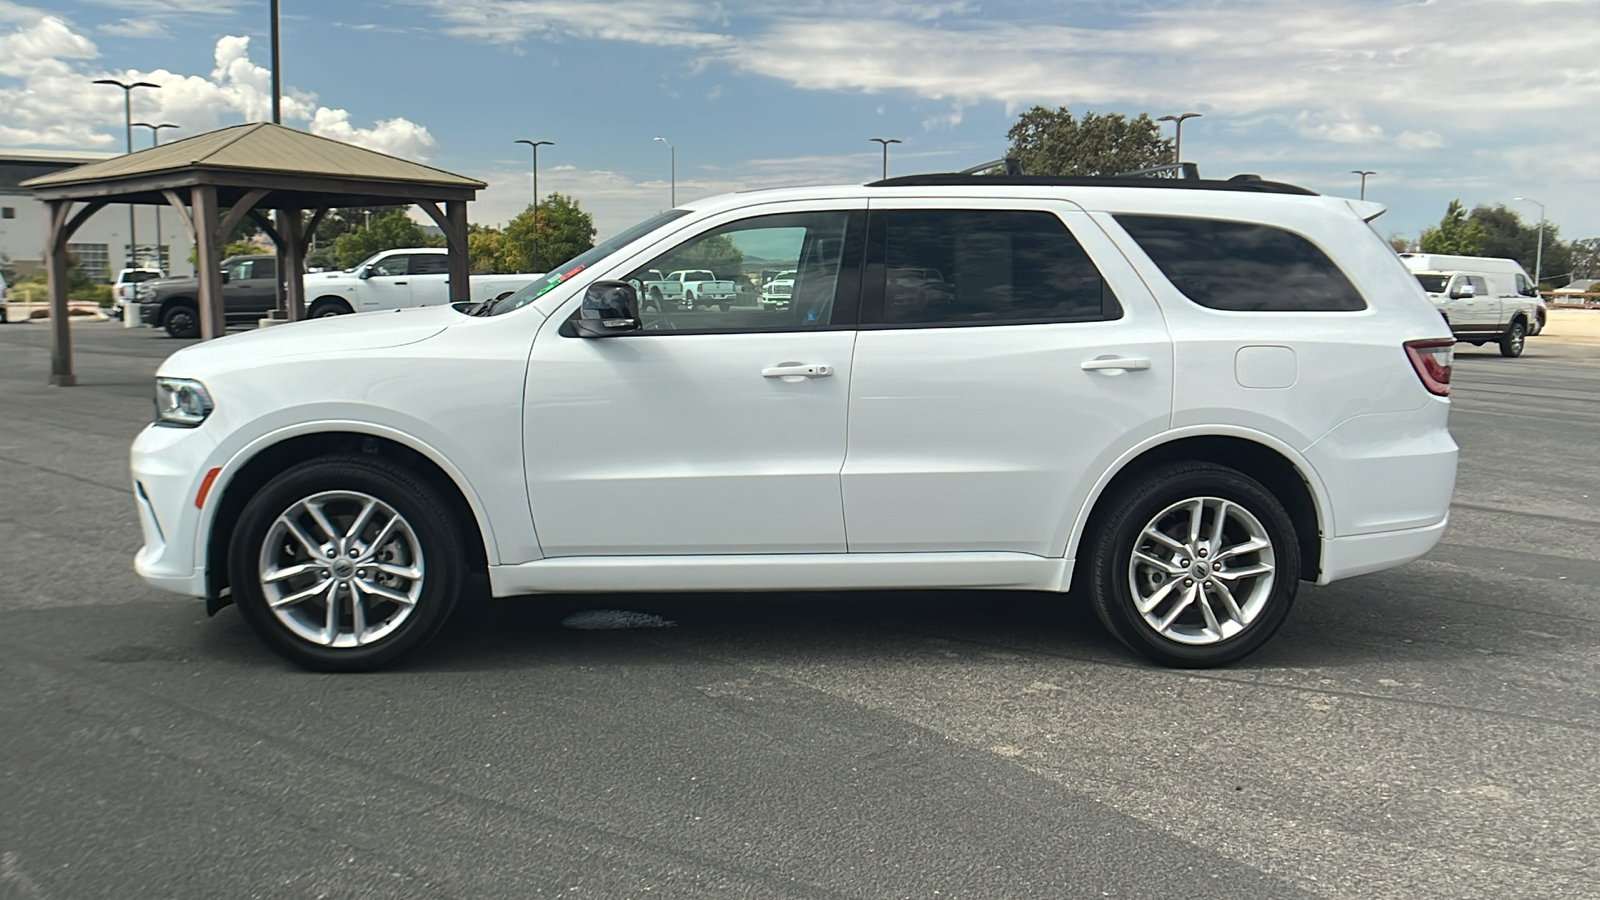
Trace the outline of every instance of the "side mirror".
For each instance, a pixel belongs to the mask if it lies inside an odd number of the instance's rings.
[[[230,282],[230,276],[228,271],[224,269],[220,272],[221,279],[221,283],[226,284]]]
[[[371,266],[367,266],[360,269],[357,274],[358,278],[363,280],[371,278]]]
[[[578,316],[574,321],[575,332],[582,337],[597,338],[641,330],[638,294],[632,284],[618,281],[599,281],[590,285],[586,290]]]
[[[1460,284],[1452,296],[1456,298],[1469,298],[1474,297],[1476,293],[1474,285],[1470,282]]]

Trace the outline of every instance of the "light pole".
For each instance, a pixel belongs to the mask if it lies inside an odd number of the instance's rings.
[[[132,142],[131,97],[132,90],[140,87],[159,88],[157,84],[142,81],[126,83],[113,79],[96,79],[93,83],[117,86],[125,91],[125,118],[127,151],[130,155],[133,151]],[[137,266],[137,242],[134,204],[129,204],[129,222],[130,228],[129,251],[126,268],[133,268]]]
[[[540,146],[554,145],[554,142],[544,140],[534,141],[520,138],[516,143],[525,144],[531,147],[533,151],[533,168],[532,172],[533,194],[533,223],[532,240],[534,255],[537,258],[538,232],[538,205],[539,201],[538,182],[538,151]]]
[[[1538,227],[1538,244],[1536,250],[1535,290],[1541,282],[1542,268],[1542,239],[1545,216],[1545,204],[1531,198],[1517,197],[1516,201],[1533,203],[1540,208],[1540,219]]]
[[[162,256],[161,211],[161,205],[157,204],[155,208],[156,252],[157,267],[165,271],[165,261]],[[153,124],[142,122],[138,122],[131,125],[150,129],[152,138],[152,147],[159,146],[159,130],[167,128],[178,128],[178,125],[170,123]]]
[[[869,142],[879,142],[882,146],[882,178],[887,180],[887,162],[888,148],[889,144],[899,144],[904,142],[898,139],[888,139],[876,138],[869,138]]]
[[[1160,116],[1156,121],[1170,121],[1175,123],[1175,163],[1182,163],[1181,152],[1181,130],[1183,122],[1190,118],[1199,117],[1203,114],[1190,112],[1175,116],[1171,115]]]
[[[1376,171],[1366,170],[1351,170],[1352,174],[1357,174],[1361,179],[1359,199],[1364,200],[1366,183],[1368,176],[1378,174]]]
[[[655,136],[652,141],[659,141],[665,144],[669,147],[670,160],[670,177],[669,200],[669,208],[675,208],[675,146],[670,142],[661,136]]]

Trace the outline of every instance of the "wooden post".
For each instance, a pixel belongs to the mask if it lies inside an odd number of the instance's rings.
[[[297,321],[305,317],[305,295],[303,245],[301,237],[302,221],[302,211],[296,210],[277,210],[276,215],[279,238],[278,248],[282,264],[280,275],[284,288],[284,314],[287,321]]]
[[[50,306],[51,346],[51,371],[48,383],[59,386],[71,386],[78,383],[73,368],[70,326],[68,314],[68,285],[67,226],[72,201],[66,200],[49,201],[49,237],[47,245],[48,290]]]
[[[191,188],[191,203],[196,239],[196,273],[198,281],[198,299],[202,339],[211,339],[223,336],[227,330],[223,297],[219,254],[220,248],[216,240],[218,205],[215,186],[199,185]]]
[[[470,287],[470,262],[467,237],[467,213],[465,201],[452,200],[446,202],[445,219],[445,230],[449,248],[448,262],[449,268],[449,303],[470,301],[472,297]]]

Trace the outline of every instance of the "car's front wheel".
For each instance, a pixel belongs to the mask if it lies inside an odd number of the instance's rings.
[[[1300,563],[1294,524],[1278,499],[1258,482],[1232,469],[1200,461],[1165,465],[1142,476],[1111,499],[1107,514],[1099,518],[1086,542],[1090,595],[1097,614],[1109,630],[1129,647],[1162,664],[1181,667],[1213,667],[1236,661],[1261,647],[1284,622],[1297,592]]]
[[[229,556],[229,577],[234,600],[248,623],[276,652],[305,667],[325,671],[371,670],[419,647],[440,630],[460,595],[466,555],[448,504],[431,485],[408,470],[375,456],[327,456],[298,465],[268,482],[245,506],[233,535]]]
[[[338,298],[321,298],[312,304],[308,313],[308,318],[319,318],[350,314],[354,312],[346,301]]]
[[[200,330],[198,309],[186,303],[175,303],[167,308],[162,315],[162,326],[170,337],[179,338],[190,338],[199,336]]]

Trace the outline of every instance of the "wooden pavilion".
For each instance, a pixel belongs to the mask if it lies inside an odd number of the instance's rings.
[[[202,339],[220,337],[225,330],[219,250],[229,234],[245,216],[257,223],[276,245],[285,286],[285,316],[292,320],[304,317],[304,260],[310,236],[329,208],[416,204],[443,230],[449,246],[450,301],[470,300],[466,204],[487,185],[481,181],[269,122],[231,126],[111,159],[57,172],[22,183],[49,206],[46,246],[52,331],[51,384],[75,385],[67,302],[67,245],[79,225],[111,202],[172,206],[190,230],[196,249]]]

